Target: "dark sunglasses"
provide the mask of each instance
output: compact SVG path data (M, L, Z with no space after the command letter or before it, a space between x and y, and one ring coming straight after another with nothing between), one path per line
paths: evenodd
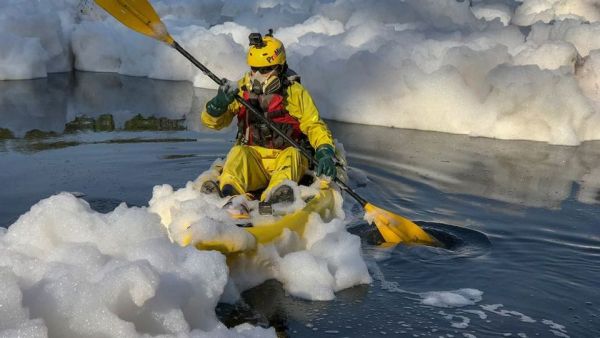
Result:
M266 74L276 69L277 69L278 66L274 65L276 66L258 67L251 67L251 71L254 72L258 72L261 74Z

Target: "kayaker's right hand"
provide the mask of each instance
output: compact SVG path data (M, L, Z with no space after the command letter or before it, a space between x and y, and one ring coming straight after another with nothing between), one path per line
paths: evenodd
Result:
M237 94L239 90L236 82L234 82L224 78L222 81L224 83L219 87L217 95L209 101L206 105L206 110L208 114L214 117L218 117L222 115L226 111L228 106L234 101Z
M331 145L326 144L319 146L315 153L315 157L318 163L316 170L317 177L323 175L328 176L332 178L336 178L336 168L334 160L335 153L334 149Z

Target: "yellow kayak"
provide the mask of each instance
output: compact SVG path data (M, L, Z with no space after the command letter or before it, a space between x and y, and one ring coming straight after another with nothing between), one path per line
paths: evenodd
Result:
M192 244L198 249L203 250L214 250L219 251L226 255L255 250L258 244L267 244L275 240L283 233L284 229L288 229L302 236L311 214L315 213L319 214L324 221L329 221L335 214L335 194L338 194L327 182L323 181L319 190L315 195L311 196L305 201L306 205L300 209L284 215L276 217L260 218L255 221L250 220L253 226L239 227L254 237L255 241L252 247L248 247L240 248L239 241L235 240L227 241L226 239L218 240L200 240L193 243L190 235L184 238L181 244L185 246Z

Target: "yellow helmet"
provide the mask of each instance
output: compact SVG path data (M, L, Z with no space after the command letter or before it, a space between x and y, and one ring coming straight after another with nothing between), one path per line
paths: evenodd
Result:
M264 38L258 33L253 33L249 35L250 47L247 56L247 62L250 67L267 67L275 65L284 65L286 62L286 56L285 49L281 41L268 34Z

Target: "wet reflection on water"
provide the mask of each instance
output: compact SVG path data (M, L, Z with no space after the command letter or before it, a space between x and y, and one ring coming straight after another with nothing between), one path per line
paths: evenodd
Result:
M213 91L194 88L189 82L157 80L126 76L110 73L95 73L77 72L75 73L51 74L48 78L22 81L0 81L0 128L8 130L17 138L23 137L31 130L39 130L47 133L51 132L61 134L65 131L65 125L79 117L95 119L105 114L111 115L118 130L125 127L125 123L139 114L146 118L154 116L174 120L185 118L189 114L197 114L207 98L213 95ZM200 127L197 119L188 119L189 123L188 128L196 130Z
M379 172L369 172L369 176L383 181L408 179L420 182L441 191L456 194L468 194L531 207L559 208L563 201L573 195L581 202L591 204L600 204L600 142L589 142L577 147L552 146L538 142L518 141L504 142L490 139L408 130L404 130L339 123L331 123L334 135L341 140L349 151L350 163L372 163L374 168L382 168Z
M58 132L62 132L67 119L68 102L71 95L72 74L55 74L47 78L22 81L0 81L0 127L11 131L14 136L23 137L27 131L35 129Z

